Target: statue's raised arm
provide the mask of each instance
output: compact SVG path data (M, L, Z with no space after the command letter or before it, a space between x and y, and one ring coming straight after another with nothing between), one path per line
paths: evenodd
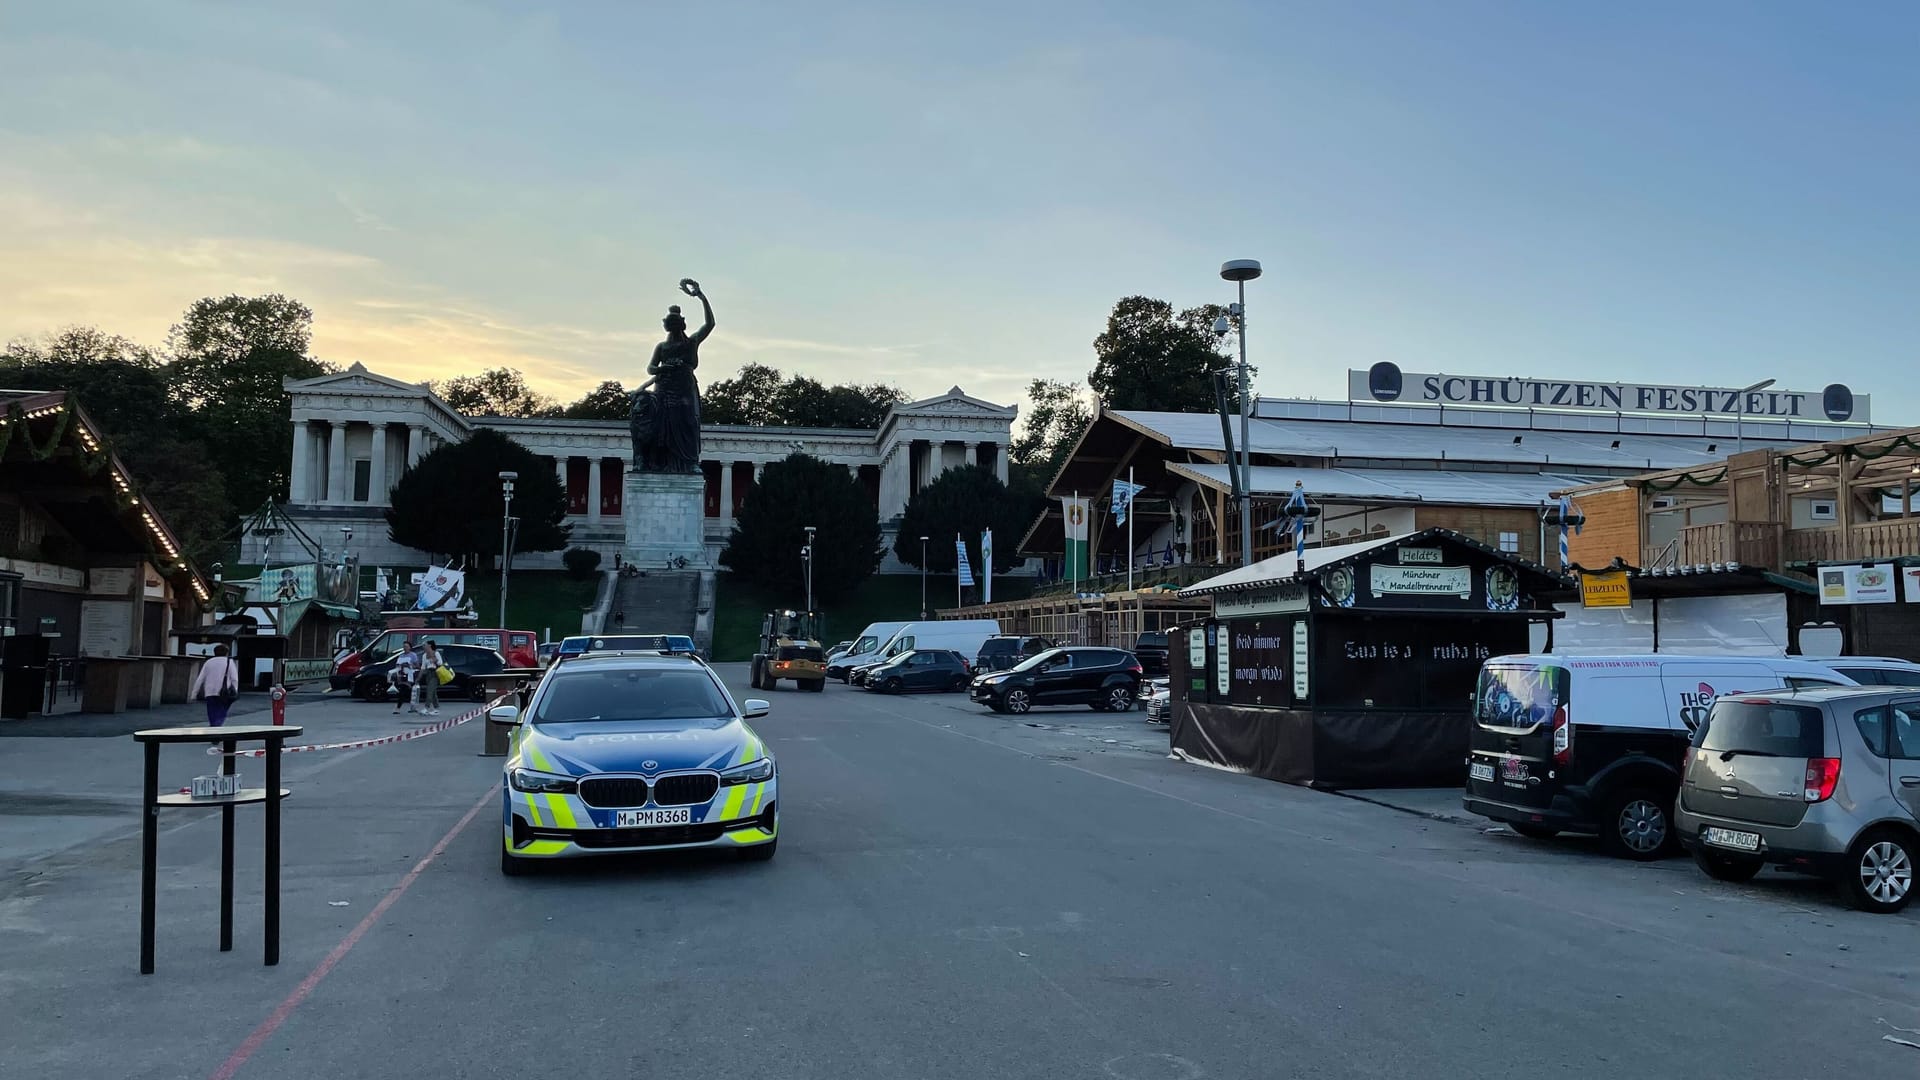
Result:
M707 338L715 326L713 310L709 301L699 285L693 278L682 279L679 285L683 292L699 300L703 306L704 318L702 327L689 336L696 346Z

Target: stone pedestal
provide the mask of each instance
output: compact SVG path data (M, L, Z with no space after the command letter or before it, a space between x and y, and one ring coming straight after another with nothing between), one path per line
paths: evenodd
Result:
M672 556L685 558L687 569L713 570L706 548L704 507L705 479L701 474L628 473L625 477L623 507L625 526L624 558L645 571L664 569Z

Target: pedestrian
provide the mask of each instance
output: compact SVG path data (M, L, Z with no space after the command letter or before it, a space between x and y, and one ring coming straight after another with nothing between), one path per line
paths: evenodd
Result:
M440 674L443 661L434 643L429 640L424 646L421 657L421 673L415 694L415 703L425 715L438 716L438 694L441 683Z
M623 610L616 610L613 617L616 628L624 628L625 623Z
M391 675L396 693L395 714L400 714L403 705L408 713L417 711L412 701L412 693L420 672L420 662L416 644L410 640L394 663Z
M238 695L238 669L225 644L215 646L215 654L202 664L190 689L190 696L205 697L208 726L218 727L223 725L231 705Z
M621 552L616 552L614 559L614 568L617 572L621 570L623 561Z

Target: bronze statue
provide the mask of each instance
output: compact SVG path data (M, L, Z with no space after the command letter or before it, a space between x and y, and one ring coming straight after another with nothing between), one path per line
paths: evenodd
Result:
M679 305L672 306L663 322L668 337L656 347L647 370L652 377L632 394L631 428L634 472L699 473L701 428L699 389L695 371L698 366L698 348L715 326L711 305L695 280L683 278L678 285L684 293L700 300L704 313L704 325L689 336Z

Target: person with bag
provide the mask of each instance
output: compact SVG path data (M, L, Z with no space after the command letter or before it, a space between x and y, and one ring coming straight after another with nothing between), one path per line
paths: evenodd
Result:
M203 663L190 688L190 697L204 697L209 727L218 727L223 725L231 706L238 696L238 664L230 657L228 648L225 644L216 646L214 655Z
M426 716L438 716L438 693L442 682L441 673L444 667L442 657L431 640L425 643L421 658L421 673L416 683L415 703Z
M399 714L404 706L407 712L418 711L413 700L420 674L420 662L416 644L409 641L400 655L396 659L389 675L396 694L394 713Z

